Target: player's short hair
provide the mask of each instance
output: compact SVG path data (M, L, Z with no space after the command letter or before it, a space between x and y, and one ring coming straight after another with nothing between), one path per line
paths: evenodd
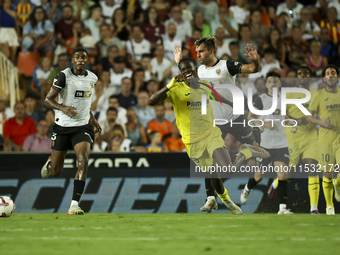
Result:
M72 57L73 55L74 57L75 53L79 52L83 52L87 53L88 56L88 52L85 48L81 47L79 47L77 48L73 51Z
M336 66L332 64L329 65L327 65L324 69L322 73L322 77L325 77L326 73L326 71L328 68L332 68L336 70L338 76L340 74L339 67Z
M312 74L312 73L311 69L307 66L301 66L296 69L296 73L301 69L305 69L309 71L310 74Z
M267 71L266 78L267 79L270 77L274 77L281 78L281 75L278 73L274 71L269 71L268 73Z
M191 58L189 57L186 57L182 58L178 64L178 67L180 67L181 63L186 62L191 62L195 65L193 66L196 66L196 62Z
M106 112L106 115L109 111L113 111L116 112L117 115L118 113L117 109L113 107L109 107Z
M203 43L208 50L214 49L214 51L216 50L215 45L216 38L212 36L208 36L204 37L195 41L194 44L195 47L199 47Z

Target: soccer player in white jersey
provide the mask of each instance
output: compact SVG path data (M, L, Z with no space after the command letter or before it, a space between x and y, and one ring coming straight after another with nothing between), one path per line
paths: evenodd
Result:
M287 187L287 176L284 170L284 168L288 170L289 160L288 143L285 131L285 127L280 124L273 123L275 121L266 121L269 119L276 119L277 123L281 123L285 119L285 115L281 115L281 105L279 102L277 108L272 114L264 116L259 116L249 111L248 119L261 119L264 123L264 131L261 135L261 147L265 148L270 154L270 159L259 160L261 165L266 166L272 163L274 167L277 167L283 170L277 172L279 183L278 190L277 190L279 198L279 210L278 214L293 214L287 207L288 192ZM271 71L266 74L266 81L267 93L261 95L254 101L254 107L259 110L270 109L272 105L273 97L273 87L280 88L281 86L280 75L273 71ZM240 197L241 203L245 204L249 198L250 192L263 179L263 175L260 171L255 173L254 178L250 178L242 192ZM280 95L278 92L278 100L280 103Z
M93 93L94 87L98 79L96 75L90 71L84 69L89 62L88 53L85 48L78 48L74 50L72 58L73 68L67 68L59 73L54 80L51 88L45 100L45 105L51 108L55 109L55 121L53 128L51 154L41 171L42 178L46 179L51 175L55 177L60 175L63 170L64 161L67 151L73 148L76 154L78 165L78 169L75 177L73 195L71 204L67 214L70 215L83 215L84 211L79 207L78 203L83 192L87 176L89 153L90 155L90 147L94 140L94 136L95 132L101 132L101 127L95 119L90 110L91 104L91 97ZM58 102L54 101L58 95Z
M230 60L219 60L215 55L216 50L215 45L216 37L204 37L194 42L199 62L202 64L198 69L198 75L200 79L213 79L213 85L220 84L225 84L236 85L236 74L241 73L257 73L260 69L259 56L256 47L248 44L246 48L247 53L244 55L253 62L250 64L244 64ZM252 130L249 126L237 125L230 126L230 120L239 123L247 122L247 117L243 115L233 115L233 111L231 106L225 104L221 105L216 105L212 103L213 113L215 119L222 119L229 120L229 123L224 125L218 126L221 129L223 140L228 133L232 134L237 140L244 144L250 144L257 147L260 139L260 132L258 128ZM218 206L215 198L215 194L209 178L205 180L207 197L206 204L201 208L201 212L211 212L212 209L217 209ZM232 101L232 97L231 92L227 89L216 89L218 92L230 101ZM178 64L182 56L182 49L177 45L174 50L175 60ZM256 135L258 139L254 139Z

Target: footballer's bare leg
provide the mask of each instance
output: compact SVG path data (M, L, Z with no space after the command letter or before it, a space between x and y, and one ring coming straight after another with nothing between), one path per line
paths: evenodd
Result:
M84 211L79 207L79 201L83 193L85 185L85 182L87 177L88 163L90 152L90 143L85 141L78 143L74 146L74 148L78 163L78 167L76 175L74 181L74 186L72 200L71 205L67 213L69 215L83 215Z
M52 150L51 154L48 159L44 166L42 167L41 174L42 178L45 179L49 177L51 175L54 177L56 177L60 175L62 173L64 165L64 161L66 156L67 151L62 151Z

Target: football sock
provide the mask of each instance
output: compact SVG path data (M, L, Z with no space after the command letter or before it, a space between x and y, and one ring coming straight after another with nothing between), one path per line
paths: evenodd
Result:
M280 211L283 210L287 209L287 205L285 204L281 204L280 202L279 209Z
M281 211L281 206L282 204L286 205L287 204L288 196L288 191L287 186L288 188L287 181L285 180L279 180L278 182L279 184L277 190L279 198L280 209Z
M253 189L258 183L254 178L249 178L247 185L246 185L248 189L249 190Z
M308 189L310 200L311 211L315 210L317 210L318 203L319 197L320 188L319 181L319 177L317 176L310 176L308 179ZM312 206L316 206L315 207L312 209ZM316 209L315 208L316 207Z
M211 179L209 178L205 178L205 183L206 193L207 197L214 196L215 196L214 188L213 187L211 183Z
M252 157L252 152L248 149L243 149L238 152L243 154L244 156L245 154L245 159L243 160L246 160Z
M85 182L85 181L78 180L74 180L74 184L73 195L72 200L79 202L80 199L84 190Z
M332 179L324 177L323 178L323 183L322 181L323 190L326 202L326 208L330 206L334 207L333 200L333 189Z
M217 192L217 194L220 198L223 203L227 203L230 199L229 194L228 196L228 192L226 188L224 188L224 190L223 194L218 194Z
M277 177L272 184L274 189L277 189L278 185L279 185L279 181Z

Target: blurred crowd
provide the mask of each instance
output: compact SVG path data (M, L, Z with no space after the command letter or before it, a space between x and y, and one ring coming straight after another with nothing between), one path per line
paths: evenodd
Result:
M125 152L133 151L144 152L182 151L185 149L175 122L176 117L170 103L153 107L148 106L148 99L155 92L167 84L179 71L173 56L174 46L179 45L183 50L183 55L197 60L194 44L195 40L205 36L216 36L216 56L221 59L229 59L243 63L250 61L243 56L247 43L256 46L261 57L261 72L249 75L240 74L237 78L237 85L246 94L248 87L253 87L254 98L266 92L264 76L270 70L278 71L284 78L296 78L296 68L302 65L309 66L313 73L312 87L317 90L323 88L323 82L319 78L324 67L329 63L340 67L340 0L285 0L106 0L102 1L80 0L0 0L0 50L16 66L18 51L38 52L40 56L40 65L35 67L33 72L32 83L23 102L17 102L13 110L9 109L7 97L0 94L0 151L50 151L50 146L53 139L52 128L54 121L54 111L43 106L43 102L55 77L60 71L72 66L69 60L74 49L81 46L87 49L91 60L87 68L99 76L92 99L91 110L103 128L102 134L97 134L92 150L98 152L102 151ZM228 135L225 141L229 149L237 149L237 144L233 137ZM294 79L286 79L283 86L295 86Z

